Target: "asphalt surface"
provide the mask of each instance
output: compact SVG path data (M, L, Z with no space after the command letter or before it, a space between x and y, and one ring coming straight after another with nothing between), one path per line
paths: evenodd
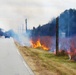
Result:
M32 71L28 66L26 63L26 61L25 63L22 57L18 51L18 49L16 47L12 38L10 39L0 38L0 75L34 75Z

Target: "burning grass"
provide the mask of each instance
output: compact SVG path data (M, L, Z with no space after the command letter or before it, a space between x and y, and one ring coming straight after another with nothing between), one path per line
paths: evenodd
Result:
M50 53L48 53L48 52L41 49L37 49L25 47L20 46L17 42L16 44L20 52L25 60L31 68L35 74L36 75L76 75L76 62L72 61L69 61L67 56L55 56L54 54Z
M41 43L39 38L36 42L32 40L31 39L32 48L42 48L44 50L49 50L49 49L46 45L42 44Z
M32 48L42 48L42 49L47 51L51 49L50 46L51 48L51 42L52 44L51 39L51 37L49 36L44 36L46 37L41 36L39 37L32 37L30 38L30 42L32 46Z

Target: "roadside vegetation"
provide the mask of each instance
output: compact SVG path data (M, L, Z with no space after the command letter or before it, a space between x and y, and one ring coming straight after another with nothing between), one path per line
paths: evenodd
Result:
M76 75L76 62L72 61L69 60L68 56L64 55L66 56L57 56L52 53L45 51L39 48L40 49L36 49L24 46L24 47L21 46L17 43L15 43L19 50L24 59L30 67L35 74L36 75Z

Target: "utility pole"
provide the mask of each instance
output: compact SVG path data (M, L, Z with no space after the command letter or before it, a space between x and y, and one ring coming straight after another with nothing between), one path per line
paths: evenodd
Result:
M58 55L59 47L59 18L57 16L56 21L56 55Z
M27 19L25 19L26 31L27 33Z

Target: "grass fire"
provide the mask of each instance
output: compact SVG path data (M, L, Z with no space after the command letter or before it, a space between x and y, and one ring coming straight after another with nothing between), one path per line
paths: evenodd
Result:
M41 43L40 39L36 40L38 41L31 40L32 47L35 48L42 48L43 50L47 50L48 52L49 48L47 46Z
M28 40L27 42L27 39L22 47L20 44L16 43L17 46L22 55L27 62L31 67L35 74L36 75L76 75L76 10L74 9L68 9L70 10L66 10L62 13L56 18L53 19L47 23L43 25L39 25L36 29L36 27L33 27L33 29L27 29L27 20L25 20L26 26L25 38L26 37L28 37ZM28 45L30 46L26 46L25 43L27 44L28 42L29 41L31 44ZM20 43L22 44L24 43Z
M16 45L18 48L25 61L27 61L28 65L30 66L32 70L35 74L36 75L76 75L76 63L72 61L70 61L68 60L68 56L56 56L53 54L49 52L45 51L41 49L37 49L28 47L26 46L22 46L17 43L16 44Z

